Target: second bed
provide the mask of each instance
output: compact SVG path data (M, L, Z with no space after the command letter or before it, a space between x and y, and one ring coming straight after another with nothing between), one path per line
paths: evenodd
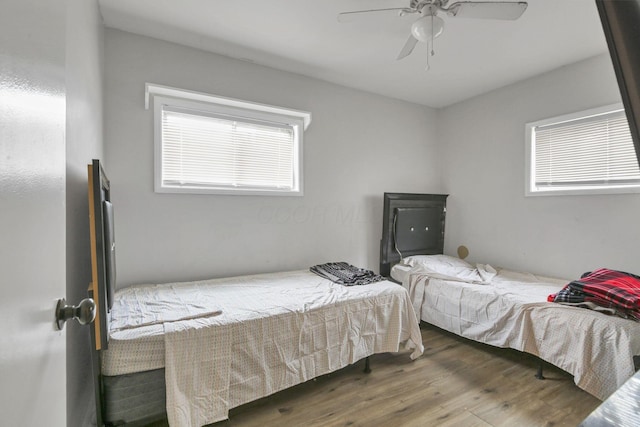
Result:
M422 257L408 257L392 268L392 274L409 292L416 312L421 320L464 337L499 347L511 348L532 354L572 374L576 385L603 401L635 373L634 355L640 355L640 323L588 309L547 302L547 297L559 291L568 281L480 265L472 266L459 259L442 255Z
M380 269L381 274L392 277L409 291L414 309L420 320L467 338L499 347L508 347L532 354L572 374L576 385L603 401L635 373L640 352L640 322L592 310L547 301L548 296L559 292L569 281L502 269L480 264L471 265L461 259L443 255L446 206L446 195L385 193Z

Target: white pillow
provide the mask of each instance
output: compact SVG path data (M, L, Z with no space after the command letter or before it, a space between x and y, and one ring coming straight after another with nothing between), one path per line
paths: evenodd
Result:
M419 266L423 266L436 271L442 268L446 269L453 268L474 268L473 266L462 259L445 255L439 254L437 255L416 255L403 258L402 264L414 267Z
M419 256L410 256L403 259L403 264L411 266L412 271L418 271L425 272L433 277L440 278L446 280L454 280L463 281L471 283L485 284L491 282L497 271L487 264L479 264L475 267L461 259L444 255L431 255L427 256L421 255Z

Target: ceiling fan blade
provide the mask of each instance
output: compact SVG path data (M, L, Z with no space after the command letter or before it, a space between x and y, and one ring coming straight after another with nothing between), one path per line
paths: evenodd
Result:
M388 14L394 12L398 15L410 14L411 13L415 13L418 11L408 8L385 8L381 9L376 9L353 11L339 13L337 18L338 22L344 23L348 22L352 22L357 19L372 14Z
M451 4L446 10L449 15L462 18L492 19L505 20L516 20L522 15L528 6L527 2L520 1L516 2L478 2L462 1Z
M408 39L399 54L397 58L397 60L403 59L405 57L412 53L412 52L416 45L418 41L413 35L410 35Z

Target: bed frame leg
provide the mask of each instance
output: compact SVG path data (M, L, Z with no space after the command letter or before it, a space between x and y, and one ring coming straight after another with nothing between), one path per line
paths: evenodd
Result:
M540 380L544 380L545 378L543 375L543 362L541 361L539 361L537 372L535 375L536 378Z
M366 357L365 360L365 367L363 372L369 374L367 373L371 373L370 365L370 361L369 357Z

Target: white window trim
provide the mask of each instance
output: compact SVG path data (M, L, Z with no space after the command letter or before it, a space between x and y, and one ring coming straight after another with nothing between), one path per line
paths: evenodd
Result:
M304 196L303 163L303 132L309 126L311 119L311 113L217 96L147 83L145 93L145 108L149 109L151 96L153 97L154 115L154 191L158 193L239 195L300 196ZM294 179L297 184L295 190L283 190L230 189L175 187L166 187L162 185L162 109L164 105L232 116L246 117L251 119L291 124L298 141L295 154L298 165L298 172Z
M296 117L302 119L304 124L304 129L306 131L311 121L311 113L309 112L284 108L270 105L257 103L213 95L205 93L187 90L166 86L149 83L145 83L145 109L150 109L150 98L156 95L184 100L189 100L220 105L225 105L231 107L236 107L253 111L260 111L288 117Z
M532 157L532 147L533 143L532 136L534 128L540 126L583 118L615 111L624 110L623 103L617 103L600 107L528 123L525 126L525 197L551 196L570 195L627 194L640 193L640 185L603 186L583 187L579 189L553 188L542 190L533 190L535 179L535 170Z

